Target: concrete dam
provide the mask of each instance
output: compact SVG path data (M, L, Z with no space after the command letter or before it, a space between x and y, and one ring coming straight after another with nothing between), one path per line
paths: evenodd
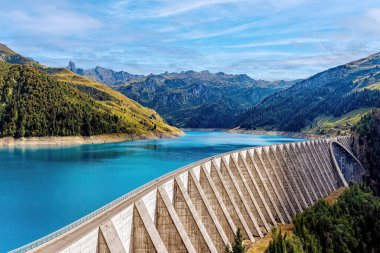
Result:
M294 216L340 187L348 186L348 181L360 181L365 172L363 167L351 152L351 137L318 139L299 142L252 148L234 151L204 159L176 170L144 185L75 222L47 236L13 251L17 252L104 253L183 252L224 252L225 246L232 243L236 231L239 227L244 238L253 241L258 240L278 225L292 222Z

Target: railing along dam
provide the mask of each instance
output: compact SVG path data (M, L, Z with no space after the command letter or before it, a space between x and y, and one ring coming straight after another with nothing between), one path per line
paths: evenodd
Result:
M114 201L102 208L52 234L16 250L13 252L59 252L63 253L90 252L98 253L147 252L223 252L226 245L231 243L237 228L241 229L244 238L254 241L262 237L279 224L290 223L295 215L338 188L348 185L340 169L341 163L334 154L334 149L339 149L345 158L341 161L359 162L351 156L351 140L348 136L339 138L321 139L238 150L202 160L174 171L151 182Z

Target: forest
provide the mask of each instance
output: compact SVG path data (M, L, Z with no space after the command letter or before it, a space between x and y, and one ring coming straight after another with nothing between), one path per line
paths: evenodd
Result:
M73 86L69 84L61 82L51 77L44 72L32 66L24 65L11 65L1 62L0 71L0 137L12 136L17 138L24 137L53 136L92 135L110 133L129 133L128 125L118 116L114 114L108 109L95 101L91 96L81 92Z
M330 204L323 200L321 200L314 205L296 216L294 220L294 235L283 235L277 230L273 235L273 239L265 253L333 253L354 253L358 252L365 253L369 253L380 252L380 198L374 195L369 186L353 184L346 192L341 195L335 203Z
M345 94L349 90L349 86L340 90L325 88L325 89L316 87L314 91L302 93L300 90L296 97L292 94L280 96L281 92L277 94L277 97L273 99L276 103L265 102L254 107L252 111L247 112L247 114L243 115L241 128L258 128L275 129L285 131L298 132L312 123L315 118L322 115L331 115L338 118L344 114L359 108L374 107L380 107L380 91L366 89Z
M366 179L367 184L375 191L376 195L380 196L380 110L377 109L363 116L359 122L353 127L354 139L354 144L353 146L355 154L359 159L368 172L368 176Z
M378 86L380 79L379 68L379 55L373 55L355 62L350 63L326 70L297 83L291 87L267 97L260 103L241 115L238 121L241 128L250 129L258 129L275 130L297 132L306 130L315 123L314 121L319 117L331 116L335 117L339 117L354 110L365 108L380 108L380 91Z

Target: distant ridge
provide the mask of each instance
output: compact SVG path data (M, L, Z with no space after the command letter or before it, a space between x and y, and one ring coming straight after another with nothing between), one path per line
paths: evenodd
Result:
M85 70L81 68L76 68L75 62L71 61L70 61L68 66L66 68L71 71L77 74L84 76L88 78L105 84L109 86L118 85L124 84L134 79L144 77L141 75L136 75L123 71L115 71L110 69L104 68L97 66L94 68Z

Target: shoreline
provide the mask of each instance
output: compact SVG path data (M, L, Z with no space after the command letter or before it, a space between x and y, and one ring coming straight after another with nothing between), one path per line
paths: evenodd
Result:
M231 129L219 128L180 128L180 130L185 131L199 131L212 132L219 131L226 132Z
M18 138L8 137L0 138L0 147L17 147L40 146L72 146L88 144L114 143L121 142L133 141L138 140L157 139L166 138L174 138L179 137L185 134L182 132L169 132L165 133L159 133L137 134L109 134L89 136L57 136L35 137L30 137Z
M225 132L230 133L253 134L251 135L262 135L281 136L285 137L302 138L316 139L319 138L324 137L326 136L315 134L311 134L299 132L292 132L278 131L258 130L251 130L235 128L236 129L231 129L225 130Z
M166 133L158 133L136 134L109 134L89 136L57 136L35 137L28 137L20 138L6 137L0 138L0 148L5 147L17 147L40 146L72 146L90 144L113 143L141 140L169 138L176 138L185 135L184 132L168 132ZM258 135L266 135L299 138L308 138L313 139L323 137L322 135L292 132L259 130L233 129L200 128L183 128L182 131L222 131L228 133L234 133Z
M292 132L280 131L258 130L254 130L235 128L231 129L215 128L181 128L182 131L207 131L211 132L216 131L220 131L228 133L250 134L255 135L261 135L280 136L285 137L302 138L317 139L315 138L327 137L323 135L305 133L301 132Z

